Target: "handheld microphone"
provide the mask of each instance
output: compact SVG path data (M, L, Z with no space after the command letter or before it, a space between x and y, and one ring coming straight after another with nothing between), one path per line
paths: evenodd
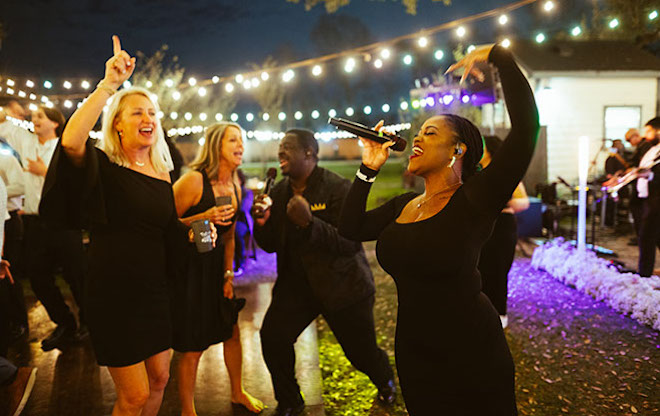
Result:
M272 167L267 170L267 176L263 194L269 195L272 188L275 182L277 175L277 169Z
M363 138L380 143L386 143L392 141L396 143L390 148L395 151L404 151L407 145L407 141L395 134L388 133L381 131L379 132L361 124L348 120L330 117L328 123L333 125L340 129L356 135Z

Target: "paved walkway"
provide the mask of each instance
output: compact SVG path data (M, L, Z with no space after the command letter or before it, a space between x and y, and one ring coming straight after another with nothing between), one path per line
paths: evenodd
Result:
M37 380L32 394L23 414L36 416L55 415L110 415L116 397L113 384L107 369L96 364L89 340L62 353L56 350L45 353L40 349L40 342L54 327L41 304L31 295L28 299L31 330L29 340L10 352L10 357L17 365L29 365L38 367ZM258 263L250 262L246 268L245 274L237 278L236 296L247 298L247 303L239 318L244 355L244 387L267 404L269 408L261 414L268 416L274 413L276 405L269 373L262 358L259 331L267 308L270 302L274 268L274 257L260 251ZM247 415L251 413L239 407L231 405L228 375L224 364L222 344L211 347L203 356L199 367L196 395L196 408L199 415ZM312 323L299 338L296 345L297 365L296 371L308 406L306 416L323 416L322 384L318 361L318 349L315 323ZM160 414L167 416L180 414L175 367L178 357L175 353L169 382Z

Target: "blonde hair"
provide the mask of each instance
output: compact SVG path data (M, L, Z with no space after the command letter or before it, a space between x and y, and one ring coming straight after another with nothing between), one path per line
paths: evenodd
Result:
M125 98L132 95L141 95L148 99L154 107L157 115L160 111L156 100L148 90L138 87L131 87L133 88L124 89L113 96L103 117L102 124L102 128L103 138L100 142L99 146L106 154L112 162L121 166L129 167L131 163L124 151L121 145L121 139L114 125L117 118L118 118L125 107ZM164 135L159 118L155 116L155 124L154 133L156 136L156 142L151 146L149 155L152 164L156 172L161 173L167 173L173 169L173 162Z
M244 132L239 124L231 122L219 122L206 127L204 144L194 161L190 164L190 168L196 170L200 171L204 170L211 181L217 177L220 164L220 156L223 137L229 127L234 127L238 129L243 139Z

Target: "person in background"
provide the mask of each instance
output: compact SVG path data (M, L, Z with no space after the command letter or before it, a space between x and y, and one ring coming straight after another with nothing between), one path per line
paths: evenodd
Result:
M8 351L10 337L9 326L9 318L2 307L0 310L0 389L5 391L0 391L0 397L5 399L0 411L6 406L6 414L13 416L18 416L22 411L31 393L36 376L37 369L33 367L17 367L6 358ZM4 240L4 223L0 221L0 284L15 284L10 269L10 263L1 256ZM7 206L7 190L3 181L0 179L0 220L8 217Z
M393 403L396 397L396 390L387 354L377 344L373 313L375 294L374 280L361 243L352 241L339 235L337 223L350 182L334 173L318 166L318 144L312 131L301 129L289 129L280 143L278 154L281 173L286 177L271 188L270 197L261 194L255 203L255 239L266 252L277 252L277 280L273 289L271 304L266 313L260 333L264 359L269 370L278 404L275 415L280 416L292 416L302 414L305 406L295 375L295 360L294 343L305 328L321 314L325 318L350 362L369 377L378 390L378 399L387 404Z
M521 181L514 191L512 196L497 218L491 235L482 248L479 260L478 268L482 279L482 291L491 301L500 316L502 327L506 328L508 324L507 311L508 274L514 259L517 242L517 227L515 214L529 208L529 200L524 186ZM486 169L501 146L503 141L495 136L484 136L484 153L480 163L483 169Z
M628 162L625 160L625 156L624 152L625 148L622 140L617 139L612 141L612 146L610 149L610 153L608 157L605 161L604 169L607 179L608 179L625 171L629 166Z
M656 164L660 159L660 145L657 137L660 132L660 116L648 121L645 126L645 141L653 145L642 157L638 167L646 170L637 181L636 187L639 197L642 201L641 219L639 229L639 250L638 273L643 277L648 277L654 274L660 274L660 271L654 269L656 254L656 247L660 249L660 164Z
M47 352L55 348L64 349L73 342L87 335L83 327L77 334L78 323L74 314L65 301L63 296L55 281L55 273L58 266L62 266L64 279L70 287L79 310L79 322L84 325L83 290L85 271L85 257L83 249L82 230L72 230L48 223L40 216L38 210L47 169L64 128L65 118L59 110L40 105L32 114L33 133L15 125L10 121L4 111L0 111L0 137L4 137L10 146L20 154L25 173L25 197L22 217L25 227L25 249L23 259L26 265L25 270L37 299L43 304L50 318L58 326L42 342L42 349Z
M245 299L235 299L233 287L235 242L234 238L238 207L241 203L241 189L236 171L242 162L243 146L243 130L237 123L221 122L207 127L204 144L196 160L191 163L191 169L174 184L173 192L178 216L184 224L189 225L198 220L208 220L216 225L221 242L209 253L199 253L190 246L185 276L173 282L173 349L183 354L177 368L180 398L182 405L182 416L195 416L194 395L198 366L204 350L222 341L225 361L231 385L231 401L244 407L251 412L258 413L264 409L263 403L244 390L242 373L243 353L237 315L244 305ZM224 197L225 202L216 203Z
M19 160L8 144L0 144L0 178L6 186L8 196L7 205L9 217L4 223L5 234L4 257L12 265L14 284L8 284L7 280L0 282L0 307L4 308L10 318L11 334L11 341L15 341L28 333L28 316L21 282L17 277L16 270L21 261L21 254L23 246L23 223L18 211L22 210L24 190L24 173Z
M242 199L236 222L235 245L235 270L236 276L240 276L243 272L244 267L246 260L246 244L249 237L253 232L254 225L252 216L250 214L253 204L254 197L252 190L246 187L246 178L244 172L238 168L237 173L241 186Z

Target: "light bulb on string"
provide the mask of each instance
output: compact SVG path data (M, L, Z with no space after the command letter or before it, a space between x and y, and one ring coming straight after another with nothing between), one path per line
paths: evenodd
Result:
M286 119L286 113L282 112L281 111L278 115L278 119L281 121L287 120Z
M207 119L207 114L205 113L200 113L199 115L199 119L202 121L206 121Z
M197 81L194 77L190 77L188 80L189 85L191 86L195 86L197 82Z
M30 80L27 80L26 82L26 86L29 88L33 88L34 86L34 82Z
M297 120L301 120L303 116L303 113L300 111L296 111L294 114L294 118Z
M283 81L286 83L290 82L295 76L295 72L291 69L289 69L285 71L282 76Z
M363 108L363 110L364 114L368 115L371 114L372 110L372 108L368 105Z
M254 120L254 115L251 113L247 113L246 116L246 121L251 122Z
M18 94L20 96L18 97L24 98L28 95L23 91L21 89Z
M381 58L385 59L389 59L391 55L391 53L389 49L385 48L380 51L380 54Z
M37 97L35 93L34 95L33 93L29 95L30 100L34 101L34 99L35 101Z
M147 82L146 80L145 86L146 84L146 88L152 88L153 84L152 81L148 80Z
M238 121L239 117L237 113L232 113L230 117L231 121L236 122Z
M509 20L507 15L503 14L498 19L498 23L501 25L506 25L508 23L508 19Z
M242 74L237 74L235 77L235 82L239 84L242 84L244 80L244 78Z
M213 84L217 84L220 80L221 79L217 76L213 76L212 79Z
M234 90L234 85L231 83L226 83L225 86L225 91L229 93L233 92Z
M474 45L469 45L466 50L467 53L469 53L473 52L476 48Z
M614 29L619 26L619 22L618 19L615 18L609 21L608 26L612 29Z
M554 2L551 0L549 0L544 3L543 8L546 12L549 12L553 10L555 6Z
M312 75L316 77L320 76L322 73L322 67L319 65L315 65L312 69Z
M178 101L181 97L181 93L178 91L174 91L172 94L172 98L176 101Z
M403 63L406 65L411 65L413 61L413 59L411 55L410 54L406 54L403 59Z
M174 81L171 79L166 79L165 82L166 87L169 87L170 88L174 86Z
M374 61L374 67L378 69L382 68L383 64L382 60L379 58Z
M71 82L67 81L64 81L63 86L66 89L70 89L72 86Z
M260 82L258 78L255 77L251 79L251 84L252 88L257 88L260 84Z
M648 16L649 20L653 21L654 20L658 17L658 11L656 10L654 10L650 12Z
M400 104L400 106L401 110L405 111L408 110L409 106L408 102L406 101L402 101Z
M215 116L215 120L218 121L218 122L223 120L223 115L220 113L216 113Z
M381 108L384 113L386 113L390 111L390 105L386 103L387 104L383 104Z
M263 81L267 81L269 78L269 73L264 71L265 72L262 72L260 76L262 80Z
M173 112L170 113L170 117L172 120L176 120L178 117L178 113L173 111Z
M47 89L51 89L53 84L50 81L46 80L45 82L44 80L43 86Z
M582 30L580 26L575 26L571 31L572 36L576 37L580 35L582 32Z
M185 120L190 121L192 118L192 114L190 112L186 112L184 115Z
M271 118L270 117L269 113L265 113L262 115L262 119L265 121L267 121Z
M540 33L536 35L535 40L539 44L544 42L546 39L545 35L542 33Z
M440 60L442 60L444 56L444 52L441 50L436 50L434 53L434 58L439 61Z
M311 114L311 117L314 119L318 119L320 116L320 114L318 110L313 110Z
M126 89L131 88L132 84L130 81L127 80L123 82L122 86Z
M250 81L248 80L244 80L243 85L244 89L248 90L251 89L252 86Z
M202 97L206 96L207 92L206 88L202 87L201 86L198 90L198 94L201 98Z
M465 27L461 26L456 29L456 35L460 38L464 37L465 36L467 31L466 31Z
M423 36L418 39L417 43L419 47L423 48L427 47L429 43L428 38L427 38Z
M329 117L336 117L337 113L335 109L330 109L328 112Z
M15 86L15 81L12 79L7 79L7 85L11 87Z
M355 69L356 63L354 58L348 58L344 66L344 71L348 73L350 73Z
M508 38L504 38L500 43L501 46L505 48L509 48L511 44L511 42Z
M350 117L354 115L354 109L352 107L348 107L345 112L347 116L349 116Z

